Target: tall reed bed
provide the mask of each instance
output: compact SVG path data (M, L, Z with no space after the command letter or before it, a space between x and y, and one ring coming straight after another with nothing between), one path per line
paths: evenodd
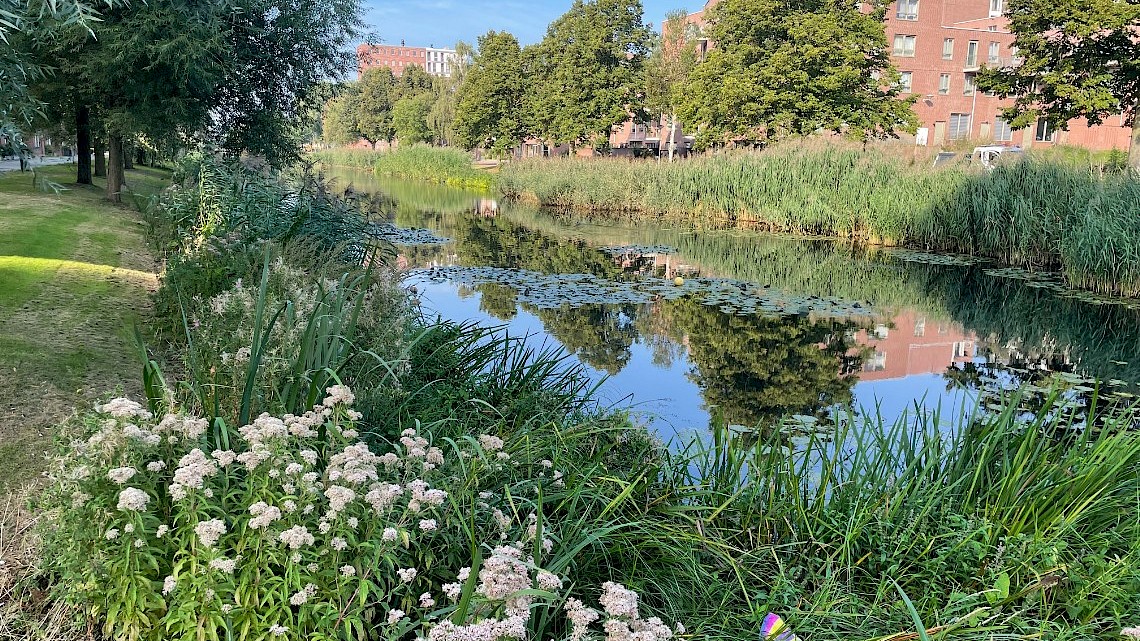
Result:
M512 164L502 171L497 182L502 195L550 206L596 212L613 217L666 217L690 222L751 223L779 232L836 237L984 256L1010 265L1061 270L1074 286L1130 296L1140 295L1140 227L1130 223L1140 209L1140 180L1132 173L1104 173L1085 166L1033 158L1005 164L990 172L959 164L939 169L882 148L861 149L818 143L779 146L757 153L695 158L671 164L613 159L534 160Z
M312 160L329 165L349 167L374 171L377 175L433 182L469 189L489 190L493 183L493 176L486 171L475 168L470 155L458 149L437 147L421 144L402 146L390 151L376 152L368 150L348 149L317 152L311 155Z

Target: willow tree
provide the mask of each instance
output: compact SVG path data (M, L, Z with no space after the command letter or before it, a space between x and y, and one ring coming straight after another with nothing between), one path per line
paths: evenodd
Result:
M1013 129L1031 125L1041 116L1055 128L1066 129L1070 120L1083 117L1093 126L1110 116L1124 113L1132 126L1129 165L1140 170L1140 3L1121 0L1092 1L1086 0L1008 0L1006 9L1020 63L998 68L985 68L978 75L978 88L1006 97L1015 96L1014 104L1003 111L1003 116Z
M706 33L714 45L694 70L680 110L684 121L698 125L698 144L755 143L825 130L860 138L895 136L897 130L914 131L918 120L897 84L899 75L890 63L883 23L887 3L881 0L868 3L855 0L722 0L707 13L710 24Z

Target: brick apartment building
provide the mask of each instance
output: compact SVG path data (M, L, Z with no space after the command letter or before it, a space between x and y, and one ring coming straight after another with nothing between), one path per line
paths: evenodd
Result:
M975 76L982 66L1000 67L1019 63L1004 13L1004 0L896 0L889 9L885 26L892 62L902 75L901 86L917 97L914 107L929 145L938 146L965 139L1029 147L1062 143L1102 150L1129 148L1130 132L1122 115L1109 117L1101 126L1091 127L1083 120L1071 121L1066 131L1054 131L1042 118L1033 126L1014 132L1000 117L1000 110L1013 102L975 90Z
M430 47L409 47L402 44L399 46L389 45L362 44L357 47L358 69L358 78L367 69L375 67L388 67L394 74L399 77L408 66L417 65L433 76L450 77L457 56L456 51L452 49Z
M1013 34L1008 31L1008 20L1003 16L1004 0L895 0L889 8L885 28L892 61L901 74L902 87L917 98L914 107L920 123L919 140L930 146L941 147L962 140L1029 147L1057 144L1068 144L1099 150L1118 149L1128 151L1131 133L1123 115L1109 116L1101 126L1091 127L1083 120L1071 121L1066 131L1054 131L1042 118L1036 126L1014 131L1000 119L1000 110L1013 102L975 90L975 76L983 65L996 66L1017 63ZM635 123L630 121L614 129L609 141L614 149L666 149L669 133L660 123ZM707 13L719 0L708 0L703 9L688 16L686 29L697 41L698 52L702 54L715 45L704 36ZM678 148L682 150L687 142L682 133L677 133Z

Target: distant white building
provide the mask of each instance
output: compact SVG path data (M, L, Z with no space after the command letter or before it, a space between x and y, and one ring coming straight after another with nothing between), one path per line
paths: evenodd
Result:
M454 65L458 55L454 49L449 49L429 47L426 50L425 69L430 75L444 77L451 77Z

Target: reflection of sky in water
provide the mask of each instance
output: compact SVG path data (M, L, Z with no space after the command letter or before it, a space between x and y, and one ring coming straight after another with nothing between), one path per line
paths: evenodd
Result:
M710 420L709 411L697 385L690 376L693 366L684 353L667 367L654 362L652 349L639 338L631 345L629 362L619 372L606 379L597 395L602 404L631 410L638 419L650 426L667 440L675 436L683 440L692 435L706 433ZM868 414L879 412L885 421L890 422L905 413L913 417L916 400L929 408L941 407L943 422L948 423L957 415L973 406L973 396L960 389L947 391L946 379L937 374L919 374L896 379L857 382L853 388L854 404ZM485 326L502 326L513 336L526 336L532 345L560 346L557 340L546 333L542 320L521 307L516 316L508 322L497 319L480 309L480 293L474 292L460 296L458 287L453 283L414 279L424 312L430 316L438 315L453 320L473 320ZM574 357L574 363L581 363L594 381L601 381L605 374Z

